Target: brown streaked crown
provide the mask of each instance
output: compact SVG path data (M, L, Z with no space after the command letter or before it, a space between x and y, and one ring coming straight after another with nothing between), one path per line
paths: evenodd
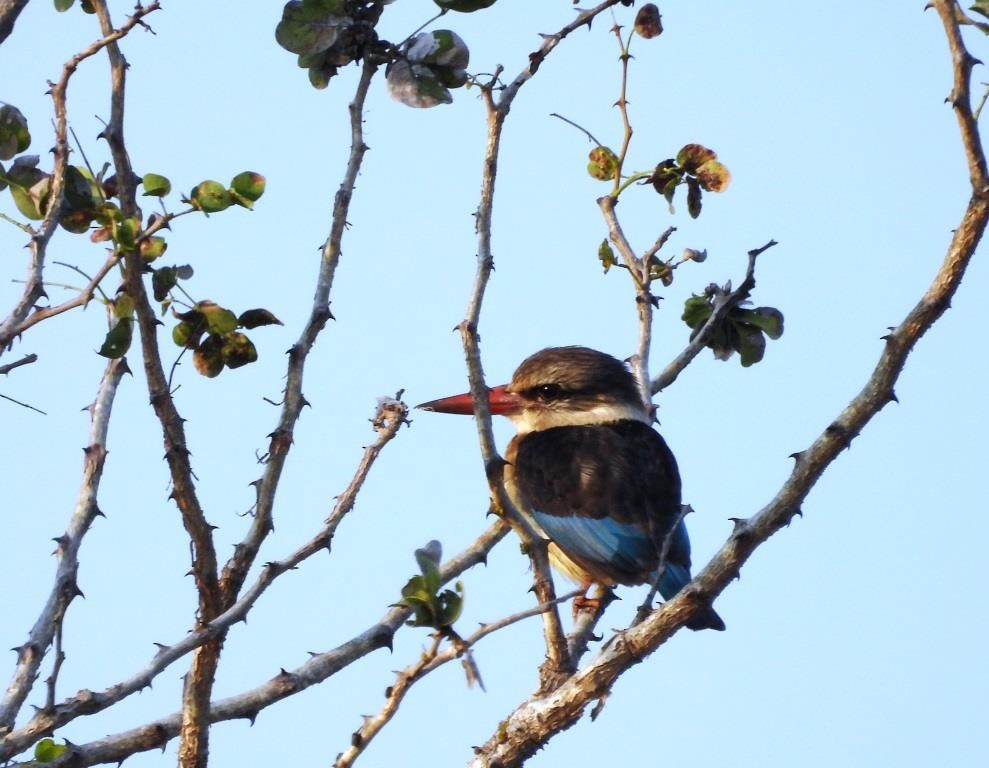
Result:
M530 428L538 429L569 423L584 423L581 412L587 413L589 422L610 421L622 418L645 420L645 410L634 378L621 361L607 354L582 346L544 348L524 360L513 375L508 391L517 394L527 405L523 410L529 412L529 416L518 421L530 422ZM534 423L536 410L544 412ZM549 415L554 411L559 414L559 419ZM563 411L569 413L564 419Z

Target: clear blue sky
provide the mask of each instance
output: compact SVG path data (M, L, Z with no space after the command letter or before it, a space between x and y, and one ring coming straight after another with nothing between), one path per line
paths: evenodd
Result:
M634 164L645 169L693 140L714 148L733 172L733 184L693 221L644 190L620 204L625 231L641 250L671 223L678 227L671 248L707 248L709 260L681 271L657 314L653 359L657 368L684 345L681 302L710 282L742 279L746 251L774 237L780 244L761 258L755 299L785 312L786 333L751 370L703 355L659 401L661 430L679 458L697 564L703 564L730 532L728 518L753 515L772 497L792 466L788 455L807 446L865 383L888 327L899 323L933 276L968 196L967 174L949 107L950 63L939 20L920 3L859 3L854 11L779 1L759 3L665 2L663 37L634 43L630 90ZM986 759L987 514L984 489L987 365L982 345L987 264L978 256L950 311L917 348L896 390L901 402L884 410L814 489L800 519L761 548L717 604L728 632L682 633L618 683L600 717L561 735L529 763L536 768L617 764L771 767L975 765ZM177 220L166 260L195 266L191 293L242 309L265 305L286 324L256 331L260 362L207 381L182 364L177 404L186 419L202 498L224 557L245 530L259 454L275 422L285 358L311 307L311 285L349 142L345 108L357 77L351 68L318 93L272 37L282 3L173 2L123 43L131 65L127 141L137 171L165 173L181 191L249 168L267 175L269 190L254 210ZM305 393L312 405L300 422L263 560L282 557L317 529L359 461L376 398L403 388L410 404L465 389L457 324L462 319L475 267L474 227L485 116L475 91L459 91L452 106L415 112L388 99L380 77L367 103L367 159L356 191L328 325L307 367ZM594 201L605 189L585 174L587 139L548 113L562 113L610 144L620 140L616 44L603 23L566 41L521 92L508 119L495 206L495 271L482 318L484 364L491 384L506 380L522 357L546 345L582 343L625 358L637 342L633 297L624 273L602 275L595 250L606 233ZM411 551L434 537L455 553L486 526L486 488L471 421L421 413L387 450L334 542L334 551L281 578L227 642L216 693L230 696L347 639L381 615L415 567ZM104 688L148 662L155 646L179 639L193 619L187 544L169 493L159 431L139 373L119 391L98 520L80 556L83 599L69 609L60 695ZM101 372L102 309L95 306L34 328L10 354L37 352L40 361L0 381L0 392L48 411L46 417L1 401L4 517L0 582L6 585L0 648L21 644L52 581L51 537L61 534L75 499L91 401ZM395 720L360 760L367 766L460 766L534 686L543 650L540 624L529 620L485 641L475 651L488 691L469 690L453 664L418 685ZM425 630L407 630L394 645L247 723L222 724L212 732L212 764L219 768L275 762L327 765L427 639ZM0 51L0 96L26 113L41 155L52 145L46 79L57 79L63 60L98 36L95 18L35 0ZM502 0L486 13L444 19L470 44L472 72L519 71L541 38L572 18L571 2ZM468 596L462 630L532 605L527 561L510 538L464 579ZM56 734L80 744L177 710L182 665L177 663L143 694ZM108 157L98 117L108 114L105 58L85 64L70 86L70 120L95 166ZM0 307L8 311L26 268L23 233L0 221ZM428 16L433 3L402 0L387 8L381 30L400 40ZM59 234L50 257L90 270L103 260L103 247ZM626 588L601 627L623 627L642 594ZM128 761L135 767L174 763L175 745ZM71 271L49 268L50 281L79 283ZM985 39L971 37L974 56L989 57ZM113 2L120 22L132 4ZM5 192L0 211L15 213Z

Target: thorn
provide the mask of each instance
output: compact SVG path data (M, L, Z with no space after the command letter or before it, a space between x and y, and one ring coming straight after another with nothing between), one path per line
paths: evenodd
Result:
M889 401L892 402L899 404L899 401L897 396L895 392L891 390L889 394Z
M376 635L374 639L375 645L378 647L386 647L391 653L393 650L393 631L384 629Z
M797 451L789 455L789 458L793 459L798 464L803 460L805 453L804 451Z
M591 720L594 722L603 709L609 696L609 695L606 691L598 700L590 712Z

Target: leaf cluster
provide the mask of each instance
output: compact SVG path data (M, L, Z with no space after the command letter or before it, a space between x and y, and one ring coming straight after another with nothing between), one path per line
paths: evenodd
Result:
M387 64L386 79L389 94L398 101L410 107L426 108L453 101L449 89L464 86L468 81L469 48L453 30L443 29L419 33L398 44L379 38L376 27L384 7L390 0L292 0L284 5L282 17L275 30L275 38L279 45L297 56L298 66L307 70L311 84L318 89L325 89L340 68L365 59ZM469 13L489 7L497 0L434 0L442 15L450 11Z
M258 356L256 348L248 336L237 329L248 329L282 323L268 310L260 308L248 310L239 315L207 299L196 303L190 311L172 314L180 321L172 330L172 339L177 346L193 350L193 364L199 373L210 378L218 376L224 368L234 369L256 361Z
M700 144L692 143L682 147L675 159L669 158L658 163L648 180L658 193L664 196L672 211L674 197L676 188L684 184L687 188L687 206L689 215L694 219L700 215L702 204L702 191L721 193L729 186L731 178L728 168L719 161L714 151Z
M729 310L721 321L708 331L706 346L711 348L716 358L722 360L728 360L734 352L738 352L742 366L747 367L762 360L766 346L766 338L776 340L782 336L784 327L783 315L778 309L771 307L746 308L741 306L735 306ZM717 291L709 290L703 295L694 295L686 300L682 317L683 321L692 329L691 340L701 332L714 310Z
M415 550L415 556L422 574L411 577L401 592L402 598L396 605L410 608L413 612L413 617L407 623L411 626L424 626L439 629L450 627L459 617L462 611L464 595L464 589L461 580L455 583L454 590L446 589L440 592L441 583L440 566L442 551L440 543L434 540L421 549Z

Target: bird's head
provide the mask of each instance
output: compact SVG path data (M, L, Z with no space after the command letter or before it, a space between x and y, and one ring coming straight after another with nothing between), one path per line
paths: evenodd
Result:
M506 416L513 422L520 434L563 426L590 425L630 419L650 423L649 415L641 400L635 380L622 362L611 356L585 347L572 346L546 348L528 357L516 370L510 383L490 389L488 395L489 413ZM474 403L470 394L466 393L423 403L418 408L437 412L470 415L474 413Z

